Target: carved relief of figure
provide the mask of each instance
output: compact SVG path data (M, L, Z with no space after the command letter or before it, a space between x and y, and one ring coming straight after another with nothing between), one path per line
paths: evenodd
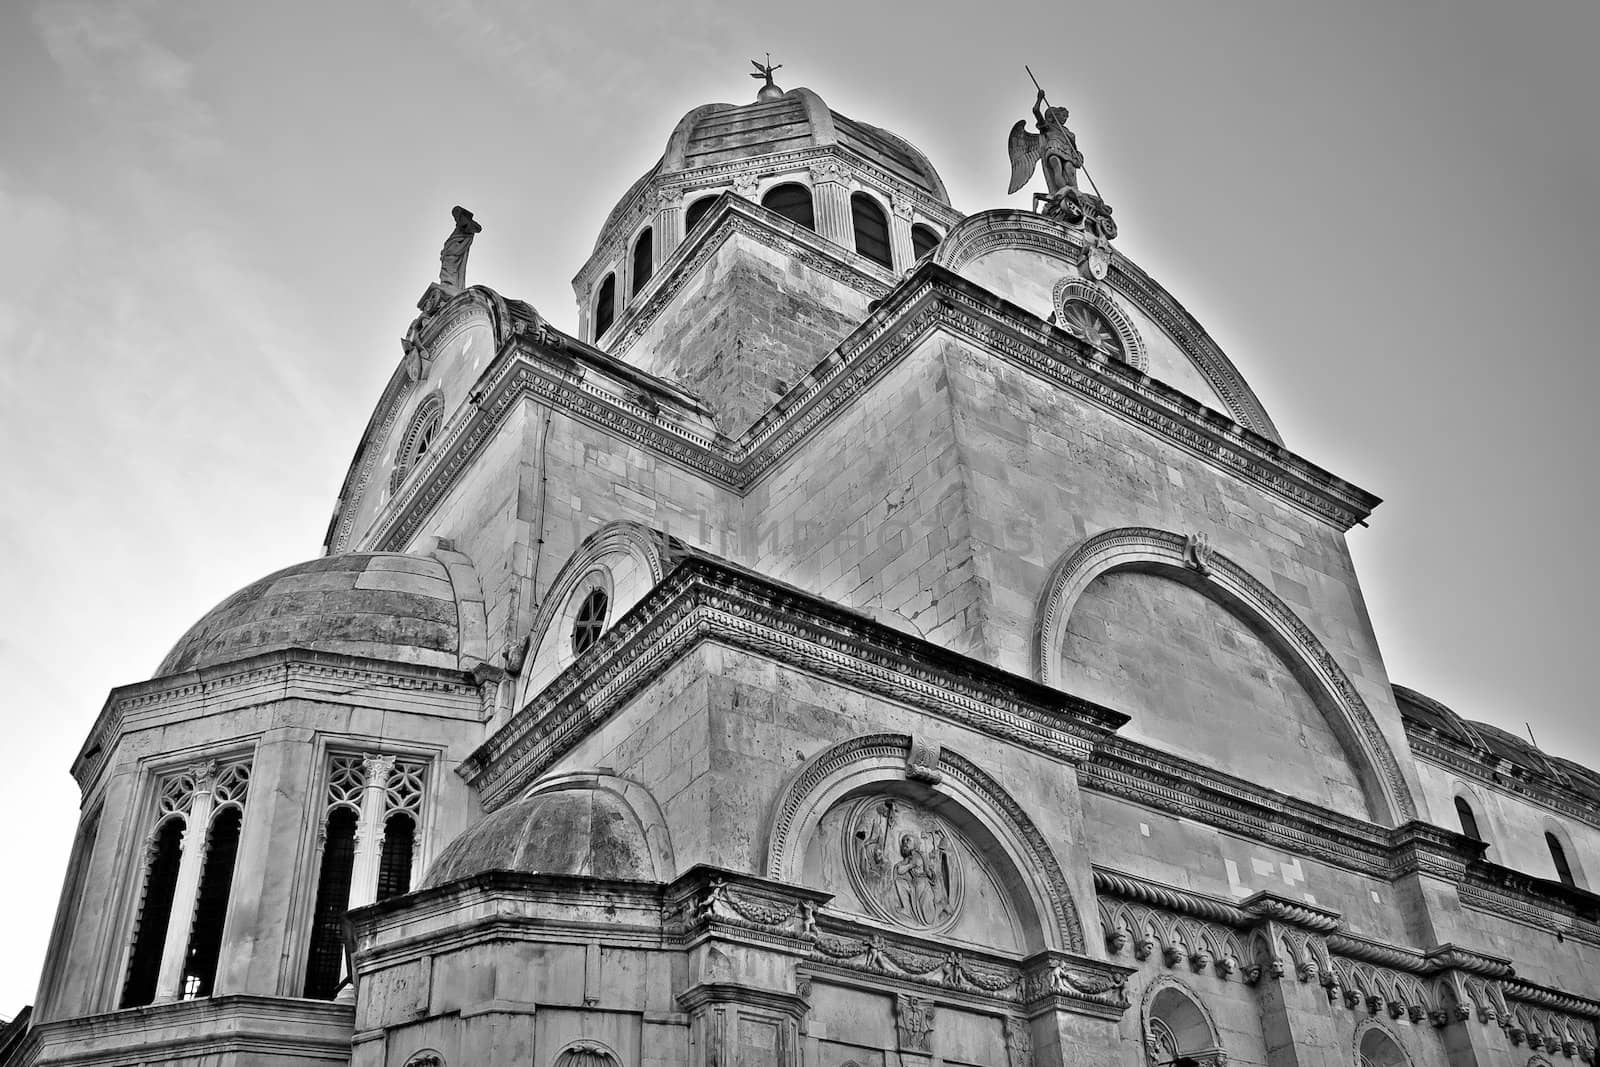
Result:
M475 235L482 231L482 226L474 221L472 212L458 205L452 209L455 227L443 246L440 256L441 265L439 283L443 286L458 290L464 287L468 254Z
M934 1026L935 1006L926 999L899 993L896 998L896 1021L900 1046L904 1050L927 1053L932 1053L932 1033Z
M909 809L895 800L886 800L861 807L847 825L855 831L847 841L854 878L868 905L885 916L912 927L927 928L939 925L954 915L958 901L951 882L958 872L947 833L932 816Z

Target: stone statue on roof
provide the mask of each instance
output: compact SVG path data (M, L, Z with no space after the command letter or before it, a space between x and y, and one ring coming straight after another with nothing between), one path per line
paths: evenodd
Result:
M1064 107L1040 108L1046 101L1045 92L1040 88L1033 107L1038 133L1027 132L1025 119L1016 121L1008 136L1008 152L1013 169L1008 194L1017 192L1030 180L1037 165L1042 164L1048 191L1043 196L1047 203L1056 204L1078 192L1077 172L1085 162L1077 147L1075 136L1065 124L1070 112Z
M472 212L458 205L451 210L455 224L452 232L443 245L440 256L441 266L439 280L439 285L458 291L465 287L466 264L471 245L476 234L482 231L482 226L474 221Z

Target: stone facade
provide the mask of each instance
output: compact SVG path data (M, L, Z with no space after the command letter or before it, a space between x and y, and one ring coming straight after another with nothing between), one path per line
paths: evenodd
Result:
M114 690L74 766L85 804L36 1005L0 1034L0 1061L9 1064L510 1064L642 1067L1094 1067L1426 1067L1593 1062L1600 1003L1600 778L1389 682L1344 537L1379 501L1292 451L1228 358L1170 293L1080 222L1005 209L960 216L926 158L898 137L830 111L814 93L766 88L758 104L694 109L607 220L577 279L577 336L484 286L431 285L348 470L321 559L287 568L230 596L181 639L154 679Z

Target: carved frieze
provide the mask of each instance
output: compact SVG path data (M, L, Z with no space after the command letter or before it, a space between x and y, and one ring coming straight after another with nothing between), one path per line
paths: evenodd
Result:
M933 1050L933 1036L936 1008L928 999L901 993L897 994L895 1003L896 1025L900 1050L931 1054Z

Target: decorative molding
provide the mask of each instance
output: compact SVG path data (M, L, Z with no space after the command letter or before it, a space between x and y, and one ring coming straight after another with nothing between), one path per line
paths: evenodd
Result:
M1382 802L1392 823L1416 818L1416 806L1400 766L1373 715L1350 678L1309 627L1281 599L1239 564L1208 546L1204 557L1206 590L1220 590L1226 597L1211 596L1226 608L1265 624L1281 646L1314 678L1337 714L1327 715L1329 724L1356 765L1371 803ZM1196 556L1194 538L1148 527L1126 527L1095 534L1064 555L1053 568L1040 597L1035 630L1034 660L1038 678L1047 684L1065 688L1059 665L1070 613L1082 592L1097 578L1109 572L1131 568L1153 570L1180 581Z
M1071 763L1082 759L1096 742L1125 720L1119 714L1066 694L1058 693L865 618L849 610L699 554L689 556L588 651L461 764L458 772L481 793L486 809L493 810L534 779L663 670L702 641L715 641L862 690L880 694ZM940 768L949 773L953 756L947 752Z

